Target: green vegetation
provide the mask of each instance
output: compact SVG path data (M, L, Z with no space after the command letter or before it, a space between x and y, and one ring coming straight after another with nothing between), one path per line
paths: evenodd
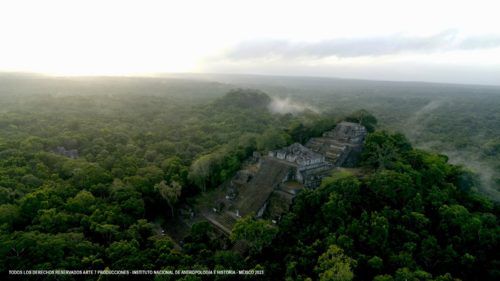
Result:
M210 76L213 81L228 82L243 87L257 87L273 96L286 97L309 105L321 112L328 113L332 112L337 116L346 116L364 108L377 117L380 128L404 133L416 147L447 155L452 163L466 166L479 175L482 183L481 190L500 202L500 109L500 87L491 86L379 81L340 79L309 77L279 77L242 75L238 76L226 75Z
M271 245L273 239L278 231L278 229L269 222L264 220L257 220L252 217L254 216L247 216L243 218L236 223L232 230L231 236L231 240L236 241L243 240L248 242L252 253L257 253L261 251L263 247Z
M172 79L63 79L32 77L2 77L1 81L0 106L0 272L10 269L264 269L266 280L500 280L498 204L478 193L480 178L465 168L448 163L448 156L414 148L404 135L382 131L375 128L400 128L419 108L433 101L430 94L402 98L390 91L383 96L359 95L356 100L348 95L314 92L301 98L320 108L330 108L335 114L306 111L300 114L273 114L267 109L271 98L262 92L254 90L231 90L229 85L207 82L189 82ZM362 122L372 131L367 139L361 165L355 175L346 172L333 174L324 180L321 188L300 192L289 211L277 224L247 217L237 223L230 238L224 237L207 222L193 224L188 236L178 245L161 229L174 229L180 208L202 192L213 189L231 177L254 151L266 151L298 141L303 143L333 127L342 114L349 120ZM455 96L458 104L448 104L449 98L439 105L443 112L433 112L421 126L429 128L409 136L422 142L447 140L450 144L442 149L467 152L482 151L480 162L498 166L498 113L492 110L499 98L490 93L474 101L482 105L475 112L467 103L473 100L461 93ZM245 241L250 250L243 255L231 250L233 241ZM368 103L367 109L381 117L379 121L362 109ZM475 137L469 133L472 127L476 128ZM464 130L456 126L462 121ZM201 280L196 277L181 280ZM323 87L319 80L316 89ZM419 123L423 115L414 119Z
M301 137L307 138L318 123L334 125L334 121L323 121L319 115L299 116L271 114L266 107L270 98L262 92L250 90L232 90L226 95L209 102L192 104L190 97L125 93L63 95L57 97L43 93L25 96L22 100L17 96L3 95L0 99L10 106L0 108L0 272L10 269L56 269L60 268L97 269L111 268L144 269L171 267L213 267L216 262L223 267L233 253L218 252L229 242L211 242L216 234L209 225L195 226L183 246L185 252L179 252L167 236L162 235L160 228L169 229L174 222L172 216L178 207L200 192L215 187L232 176L239 168L242 162L257 149L264 150L287 144L294 140L287 132L293 130L298 123L303 130Z
M429 153L413 148L403 135L376 131L367 137L362 166L367 171L361 179L344 172L325 179L321 187L312 191L304 191L297 197L290 213L286 215L279 225L279 232L271 245L252 257L260 264L266 264L272 281L286 275L286 280L309 280L308 278L323 280L495 280L500 277L498 252L500 229L498 222L499 207L472 190L476 183L471 175L461 167L448 164L446 156Z

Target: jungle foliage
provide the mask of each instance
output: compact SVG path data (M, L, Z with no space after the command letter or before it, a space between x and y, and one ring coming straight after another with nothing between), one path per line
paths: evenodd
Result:
M334 127L342 115L310 112L299 114L273 114L266 108L271 98L262 91L235 89L220 83L154 79L51 79L2 77L0 117L0 273L12 269L214 269L265 269L267 280L498 280L500 264L498 254L500 232L498 204L478 193L479 178L465 168L449 164L446 156L413 148L404 135L375 129L398 119L404 109L390 116L387 112L379 122L369 113L345 108L338 111L349 120L362 122L370 128L361 163L362 177L339 172L324 180L320 189L303 191L296 197L291 209L277 224L246 218L238 223L232 240L246 240L251 249L247 255L227 250L232 241L219 235L208 222L194 224L180 248L160 230L175 227L173 218L178 207L205 190L214 188L231 177L254 151L266 151L298 141L302 143ZM497 99L492 95L483 100L489 119L488 143L477 147L496 164L495 127L498 113L489 110ZM425 96L402 103L391 97L382 98L370 111L383 112L381 103L410 108L415 104L426 105ZM464 130L454 133L453 146L457 146L465 133ZM431 126L431 132L442 138L441 126ZM328 101L326 96L316 95L316 101ZM454 116L448 116L449 124L455 124ZM475 125L477 120L463 124L468 127ZM182 280L202 280L196 277L187 277ZM469 150L469 138L463 146Z
M266 264L271 280L284 276L286 280L460 280L496 280L500 277L498 252L500 233L500 226L498 222L499 206L476 192L473 187L478 184L477 179L462 167L449 164L446 156L427 152L413 148L404 136L376 130L367 137L361 165L365 172L361 178L347 172L334 174L324 180L320 189L302 191L295 200L291 212L286 215L279 225L279 232L271 245L253 257L259 264Z
M150 94L111 93L107 95L73 94L58 96L47 94L27 95L23 97L4 95L0 98L5 105L0 113L0 271L5 273L9 269L105 269L148 269L168 267L182 268L224 266L232 266L240 263L234 253L223 251L219 242L214 242L210 225L202 224L192 228L192 233L185 241L182 252L175 248L171 240L161 232L161 228L168 229L179 205L207 189L214 188L234 175L244 160L257 150L266 150L289 144L299 136L304 139L333 127L336 120L316 114L304 116L271 114L268 110L269 96L259 91L235 89L206 103L191 103L190 97Z

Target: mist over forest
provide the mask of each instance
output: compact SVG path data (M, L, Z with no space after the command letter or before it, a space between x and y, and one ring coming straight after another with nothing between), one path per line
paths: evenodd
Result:
M312 77L205 74L168 74L151 77L58 77L33 74L1 73L0 81L0 271L18 270L89 269L95 270L144 269L177 270L247 269L265 273L257 280L367 280L382 281L425 280L429 281L498 280L500 262L498 258L500 181L500 87L494 86L358 80ZM308 142L331 134L342 125L363 127L363 148L351 163L337 167L320 177L316 188L306 188L297 180L280 180L279 160L269 160L273 151L295 147L308 151ZM224 204L232 200L257 200L261 193L238 193L235 182L263 188L267 176L276 187L263 206L242 215ZM168 276L157 274L142 277L147 280L234 280L235 276ZM283 185L298 189L281 198ZM94 275L84 280L102 280Z
M399 82L307 77L254 76L244 75L186 75L184 76L210 81L224 82L244 87L260 89L274 96L298 102L320 111L341 115L363 108L373 113L380 121L381 128L404 133L417 147L424 148L447 155L452 163L464 165L481 175L484 191L498 200L500 188L500 158L498 154L500 135L500 87L496 86L448 84L417 82Z
M146 0L0 0L0 280L85 281L137 280L152 281L500 281L500 21L498 0L453 1L344 0L215 0Z
M101 96L118 98L117 95L140 96L155 96L171 99L184 105L202 104L214 99L235 88L249 88L262 90L271 96L273 100L269 107L272 112L283 114L310 111L325 113L330 115L341 116L360 109L366 109L375 115L379 121L380 128L404 133L416 146L447 155L452 163L463 165L479 175L482 183L481 190L496 200L500 200L500 159L499 155L500 143L500 87L495 86L448 84L417 82L400 82L310 77L298 77L251 75L200 74L167 74L156 77L53 77L30 74L2 74L1 79L2 87L0 91L3 104L26 102L30 100L40 102L45 98L63 97L68 101L82 95L86 101L100 105L100 110L106 110L106 100ZM7 111L9 107L3 106L0 111Z

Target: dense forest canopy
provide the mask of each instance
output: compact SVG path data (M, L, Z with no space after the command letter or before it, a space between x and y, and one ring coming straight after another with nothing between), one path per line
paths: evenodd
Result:
M66 107L73 100L72 114L96 114L94 106L100 106L100 113L108 112L112 114L121 108L113 108L119 103L107 101L119 99L121 104L126 103L131 107L135 104L146 106L143 95L172 99L170 105L176 107L189 104L205 104L235 88L250 88L259 89L269 94L273 98L291 98L301 105L307 105L317 111L340 116L362 109L366 109L376 116L381 128L403 132L417 147L448 155L452 163L465 165L479 174L483 183L483 191L496 198L500 198L500 112L500 86L490 86L446 84L411 82L394 82L305 77L198 74L193 76L187 74L153 78L115 77L82 77L58 78L35 75L4 74L0 76L0 113L23 103L23 110L37 111L48 105L47 100L67 100ZM86 106L80 106L75 110L77 96L88 97L78 102L85 102ZM137 97L124 100L119 97L124 94ZM63 106L52 106L52 110L63 110ZM91 108L92 112L84 111Z
M275 277L286 276L286 280L308 280L312 279L327 280L494 280L499 278L498 241L500 230L498 222L499 206L471 190L475 184L474 177L460 167L448 164L446 156L429 153L413 148L403 135L377 131L368 136L361 166L365 169L365 176L359 177L346 173L338 173L324 180L321 187L312 191L304 191L296 198L292 210L279 225L279 231L272 244L254 257L261 263L268 265ZM279 257L284 257L283 263Z
M339 115L347 115L360 109L366 109L377 117L380 127L392 131L402 131L417 147L448 155L452 163L464 165L478 173L483 183L483 190L496 199L500 200L500 110L500 87L494 86L445 84L414 82L398 82L306 77L232 75L179 75L179 77L196 79L206 81L216 81L234 84L243 87L258 88L273 96L288 97L311 106L322 112L333 112Z
M498 204L480 193L481 179L466 168L449 164L447 156L414 148L404 135L380 129L402 126L401 119L414 104L429 105L430 95L398 97L393 91L376 103L377 95L360 94L354 102L333 92L331 99L312 90L312 94L296 102L318 101L311 106L331 109L290 114L272 114L268 105L277 97L258 90L244 90L220 83L171 79L113 78L57 78L4 76L0 80L0 131L0 272L12 269L124 269L232 268L264 269L269 280L498 280L500 263L497 250L500 233ZM193 225L181 248L160 230L173 227L179 206L231 178L245 160L255 151L263 152L320 135L343 119L364 123L370 130L360 164L361 174L337 173L325 179L319 189L301 192L296 198L290 212L276 225L249 217L240 221L229 238L220 237L210 223L198 223ZM417 138L441 141L448 137L454 152L462 146L465 152L485 151L480 160L489 165L497 165L498 112L491 110L500 99L492 93L485 93L475 101L483 105L455 136L449 130L471 110L467 96L458 94L456 104L445 98L440 107L447 111L420 125L430 127ZM246 240L251 249L244 255L227 249L232 240ZM466 130L487 119L485 125L474 128L485 139L471 139ZM377 118L360 108L370 103L369 109ZM217 276L215 280L231 280L231 277ZM183 280L202 280L191 276ZM384 112L383 104L392 109ZM164 275L157 280L169 280Z

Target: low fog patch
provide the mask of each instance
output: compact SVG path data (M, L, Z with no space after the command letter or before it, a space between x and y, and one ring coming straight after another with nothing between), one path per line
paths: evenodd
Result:
M495 183L495 170L486 162L484 160L478 159L477 154L465 150L461 151L455 150L448 150L438 149L438 147L442 147L443 143L439 141L431 141L433 142L420 143L416 146L420 149L447 155L450 164L463 166L479 176L480 186L477 186L478 190L486 194L495 201L500 202L500 191Z
M285 114L289 113L294 114L300 113L306 111L318 112L315 108L310 105L303 103L295 101L292 101L289 97L285 98L273 97L270 103L269 104L269 109L272 113Z

